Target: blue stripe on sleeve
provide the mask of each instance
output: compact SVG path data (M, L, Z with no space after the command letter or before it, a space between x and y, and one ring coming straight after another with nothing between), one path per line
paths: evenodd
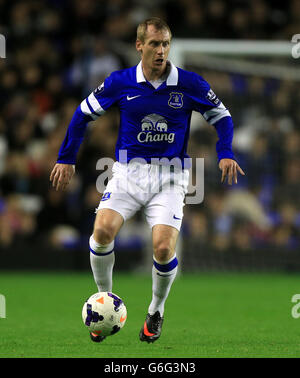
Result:
M86 98L86 102L91 112L96 115L98 116L100 115L96 112L95 112L90 103L88 99L89 98Z

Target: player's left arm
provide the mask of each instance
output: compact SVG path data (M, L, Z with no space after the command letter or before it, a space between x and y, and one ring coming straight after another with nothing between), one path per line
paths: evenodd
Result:
M192 83L192 96L195 105L194 110L199 111L207 122L215 127L218 135L218 140L216 144L216 150L219 162L219 167L222 172L221 183L225 182L227 177L228 184L237 183L238 173L245 175L245 174L237 162L232 149L233 133L234 128L232 118L230 113L205 80L200 76L195 74Z
M228 185L232 185L233 181L236 185L237 184L237 180L238 172L243 175L245 175L244 171L243 171L239 165L235 160L227 158L222 158L219 163L219 167L222 172L221 183L222 181L222 183L226 181L226 177L228 180Z
M221 181L222 183L226 182L226 177L229 185L232 185L232 183L237 184L238 173L245 176L244 172L235 159L234 154L232 150L233 130L233 122L231 116L226 114L225 116L216 121L213 125L217 131L218 137L218 141L216 145L216 149L218 156L219 163L219 167L222 172Z

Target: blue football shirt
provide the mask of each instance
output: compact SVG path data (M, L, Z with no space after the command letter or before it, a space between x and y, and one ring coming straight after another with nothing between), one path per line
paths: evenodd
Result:
M118 137L116 145L116 159L120 161L120 150L127 150L127 162L134 158L142 158L150 163L152 158L178 158L182 161L188 157L187 152L191 116L193 111L200 112L209 124L216 125L225 119L231 124L231 117L229 112L215 94L208 83L199 75L176 67L168 61L168 74L165 81L156 88L144 78L141 62L136 66L111 73L100 86L81 102L80 107L75 114L70 125L69 130L60 151L58 162L74 163L74 151L77 151L82 140L82 135L72 135L85 127L79 126L99 117L115 104L120 110L120 121ZM231 149L232 134L231 130L225 138L226 142L220 141L220 154L224 157L234 158ZM222 131L218 136L223 139ZM76 123L78 127L75 133Z

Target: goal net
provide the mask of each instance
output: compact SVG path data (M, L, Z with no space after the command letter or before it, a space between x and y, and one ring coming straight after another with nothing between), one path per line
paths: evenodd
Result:
M184 269L227 269L300 270L299 246L300 204L299 197L300 181L300 128L299 93L300 69L299 62L291 54L292 46L291 42L263 41L189 40L173 39L170 55L170 59L176 66L199 73L211 86L214 91L231 113L235 127L233 147L238 162L246 173L245 177L239 176L239 184L231 187L220 183L220 173L216 161L215 145L217 137L213 126L207 124L201 115L193 112L189 148L189 153L192 158L200 157L204 159L205 172L204 201L200 204L185 206L185 219L182 230L182 261Z

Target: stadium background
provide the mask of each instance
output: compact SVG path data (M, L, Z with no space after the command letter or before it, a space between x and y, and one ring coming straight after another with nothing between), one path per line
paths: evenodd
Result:
M121 0L103 1L41 1L29 0L8 2L0 1L0 31L6 38L7 58L0 60L0 252L2 268L54 268L88 269L87 247L92 228L95 208L101 198L94 185L100 172L96 170L96 162L101 156L114 157L114 145L117 133L118 115L113 109L90 126L78 157L77 173L66 193L53 191L49 182L49 174L55 162L59 148L75 107L112 71L132 65L132 53L137 63L138 57L133 50L137 22L151 15L161 16L169 23L175 38L288 41L299 31L300 1L279 2L253 1L125 1ZM240 177L236 189L221 185L215 150L216 133L209 125L193 126L189 148L191 156L205 157L205 192L203 204L186 206L182 232L182 268L187 270L208 269L272 269L299 270L300 182L300 130L299 93L297 81L248 76L232 72L219 73L206 69L200 72L231 111L239 138L234 147L237 159L246 173L246 177ZM141 269L145 263L150 234L141 214L137 214L122 230L116 241L118 253L116 269Z
M114 157L113 149L117 134L118 114L114 109L90 125L78 157L77 171L67 192L56 192L50 185L49 176L67 127L76 107L112 71L137 63L138 57L134 50L136 23L149 16L161 16L169 23L175 37L195 40L289 42L300 30L300 1L287 1L159 0L42 0L10 1L0 0L0 33L6 37L6 58L0 61L0 357L9 357L173 357L300 357L298 306L293 307L292 298L299 292L300 150L299 72L289 78L289 69L298 67L299 61L288 54L283 57L245 56L228 69L228 62L201 54L186 56L186 65L204 76L231 112L236 126L234 148L238 161L246 173L236 186L221 185L215 150L216 132L198 116L193 118L189 150L192 157L205 157L205 190L203 204L186 206L182 232L178 247L182 272L175 281L167 302L163 334L159 342L149 346L139 342L138 335L151 294L151 258L150 231L140 212L123 227L116 241L116 259L114 289L126 302L129 317L123 331L99 346L90 341L81 320L82 301L96 290L89 264L88 241L100 196L94 183L101 172L96 170L96 162L101 157ZM238 68L245 67L245 63L255 69L243 74ZM258 62L263 73L255 75ZM273 68L279 64L282 70ZM182 321L182 306L185 315Z

